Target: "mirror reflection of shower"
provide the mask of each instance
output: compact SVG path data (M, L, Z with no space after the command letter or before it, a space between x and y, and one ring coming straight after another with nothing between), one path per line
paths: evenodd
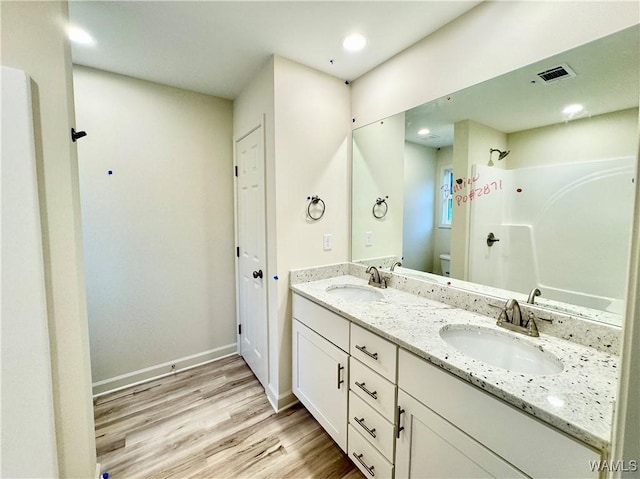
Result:
M493 160L492 159L492 155L494 152L498 152L498 161L502 160L503 159L510 154L510 150L503 150L492 148L490 148L490 158L488 164L488 166L494 166Z

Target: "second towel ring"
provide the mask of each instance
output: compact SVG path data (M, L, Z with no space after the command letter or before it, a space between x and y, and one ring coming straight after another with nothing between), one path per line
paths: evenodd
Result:
M385 196L385 198L380 198L382 197L377 198L373 206L372 211L374 217L378 219L385 217L388 211L388 205L386 200L389 196Z
M307 198L309 202L307 212L308 217L315 221L321 219L325 212L326 207L324 201L317 195ZM316 215L314 216L311 211L312 205L317 205L319 212L316 212Z

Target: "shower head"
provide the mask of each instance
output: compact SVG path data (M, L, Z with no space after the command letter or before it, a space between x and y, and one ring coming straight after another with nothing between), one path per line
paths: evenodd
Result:
M497 152L499 153L498 160L501 160L508 156L510 152L510 150L504 150L504 151L497 149L491 148L490 151L490 157L493 152Z

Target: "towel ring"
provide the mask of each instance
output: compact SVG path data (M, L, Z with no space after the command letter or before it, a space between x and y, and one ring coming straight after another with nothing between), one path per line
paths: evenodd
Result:
M388 211L388 204L385 200L389 197L385 195L385 198L380 198L382 197L377 198L373 206L372 211L374 217L378 219L385 217Z
M319 220L323 217L326 208L325 203L318 195L316 195L307 198L309 202L307 212L308 217L315 221ZM312 205L318 206L319 214L317 211L315 216L312 214L311 209Z

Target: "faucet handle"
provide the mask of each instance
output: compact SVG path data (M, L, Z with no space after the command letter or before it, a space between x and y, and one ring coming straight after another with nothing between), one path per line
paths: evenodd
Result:
M531 311L528 312L527 330L527 334L532 337L539 337L539 332L536 324L534 318L534 313Z
M508 324L509 320L507 315L507 311L505 308L501 308L501 311L498 317L496 324L501 327L502 323L507 322Z

